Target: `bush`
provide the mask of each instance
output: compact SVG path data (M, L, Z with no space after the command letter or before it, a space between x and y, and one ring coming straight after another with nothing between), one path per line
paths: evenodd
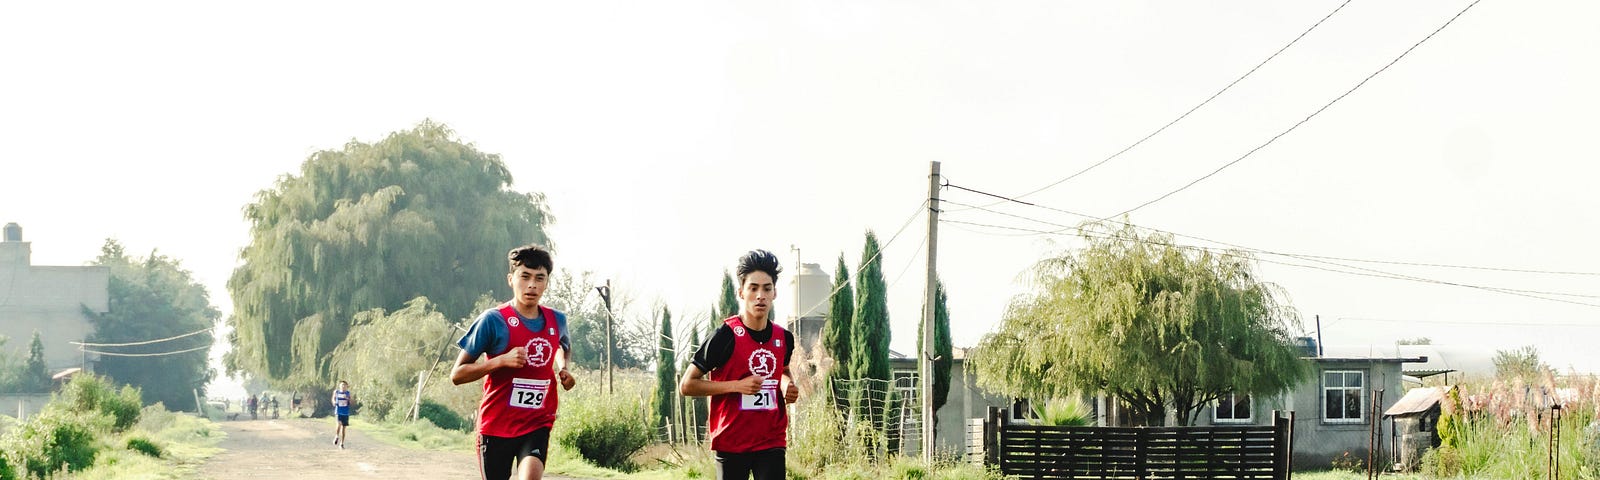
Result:
M126 442L126 447L130 450L138 452L154 458L161 458L164 454L163 449L150 440L140 437L129 437Z
M639 451L654 439L650 420L645 413L645 404L649 399L643 396L632 396L623 394L607 395L599 391L600 385L593 385L588 388L581 387L562 399L561 420L554 429L561 444L578 452L580 456L600 467L631 471L637 468L628 460L630 456ZM570 401L578 397L583 401Z
M430 400L424 400L419 407L419 417L428 420L436 426L449 430L464 431L469 431L472 426L467 420L444 405Z
M112 431L120 432L135 424L138 420L142 405L140 389L125 385L119 393L107 378L85 374L75 376L62 390L57 401L51 401L51 408L65 408L74 412L87 413L104 413L112 419Z
M42 478L65 468L69 471L78 471L92 465L98 452L94 435L96 421L105 419L89 415L48 409L24 424L7 438L8 448L30 476Z
M1075 396L1064 398L1054 398L1034 407L1036 415L1044 425L1061 426L1089 426L1093 423L1091 409L1080 399Z
M7 457L4 452L0 452L0 480L17 480L15 469L11 466Z

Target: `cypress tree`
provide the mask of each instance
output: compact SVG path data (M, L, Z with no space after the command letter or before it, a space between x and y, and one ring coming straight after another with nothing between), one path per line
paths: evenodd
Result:
M848 396L840 394L847 391L842 389L846 384L840 381L850 379L851 322L854 314L854 294L850 282L849 270L842 253L839 257L834 278L830 307L822 332L823 347L833 362L828 376L829 382L825 391L828 396L833 397L837 407L842 413L848 406Z
M883 276L879 243L874 233L869 230L866 235L861 263L862 267L857 279L856 306L851 326L850 375L854 379L863 381L857 386L856 414L859 421L869 421L874 426L882 423L884 394L890 387L889 345L890 341L890 322L887 308L886 283Z
M655 410L658 417L658 425L670 425L673 414L672 404L676 389L677 372L675 361L674 343L670 311L663 306L661 313L659 344L657 362L657 390L655 398Z

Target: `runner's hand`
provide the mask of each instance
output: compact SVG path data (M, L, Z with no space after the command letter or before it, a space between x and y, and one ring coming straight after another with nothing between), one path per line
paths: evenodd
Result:
M525 347L515 347L506 353L499 356L493 360L499 363L500 367L517 369L525 367L528 362Z
M796 402L799 397L799 391L796 385L792 381L788 381L785 388L784 399L786 404L791 404Z
M571 390L575 384L575 380L574 376L564 369L557 373L558 379L559 379L564 390Z
M749 395L756 394L760 392L764 380L763 376L751 375L733 382L735 383L734 392Z

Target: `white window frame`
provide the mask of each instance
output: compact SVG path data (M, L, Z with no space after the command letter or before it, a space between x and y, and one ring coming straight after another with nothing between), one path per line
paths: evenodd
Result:
M1321 374L1321 390L1320 401L1322 422L1332 424L1361 424L1366 422L1365 411L1367 399L1366 393L1368 386L1366 371L1362 370L1324 370ZM1328 392L1336 390L1342 392L1357 391L1360 401L1353 417L1347 418L1331 418L1327 417L1328 409ZM1342 386L1336 387L1329 386L1329 374L1356 375L1360 378L1361 386L1357 387ZM1339 395L1342 400L1344 395Z
M1254 399L1251 395L1243 394L1230 393L1224 395L1219 398L1214 405L1213 412L1213 424L1250 424L1254 422L1254 415L1255 409L1253 403ZM1231 406L1236 403L1239 397L1243 397L1243 401L1247 403L1249 415L1244 418L1231 418L1232 412ZM1226 409L1230 414L1230 418L1224 418L1221 414L1224 410L1224 404L1230 406Z

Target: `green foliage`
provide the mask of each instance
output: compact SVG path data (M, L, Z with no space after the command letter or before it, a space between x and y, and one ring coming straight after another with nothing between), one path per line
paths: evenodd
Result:
M862 267L857 279L856 306L851 324L850 374L852 379L890 380L889 358L890 324L887 302L887 286L883 275L881 250L876 235L869 230L866 235L861 262ZM855 402L856 418L881 425L884 397L872 389L860 389L861 394Z
M1441 408L1441 414L1437 422L1436 429L1440 438L1442 447L1459 448L1462 442L1463 416L1464 411L1459 389L1451 387L1447 389Z
M1060 398L1054 398L1040 404L1034 404L1035 414L1042 424L1056 426L1091 426L1093 422L1093 415L1090 407L1077 396L1069 396Z
M1535 346L1529 345L1516 350L1497 350L1492 360L1495 370L1496 378L1505 381L1520 379L1526 384L1537 384L1543 379L1544 375L1553 370L1542 361L1540 354Z
M688 404L689 416L689 426L697 438L703 436L702 430L708 424L709 408L709 399L705 397L688 397L683 400ZM691 327L689 340L687 344L691 349L696 351L702 346L700 329ZM686 371L691 367L692 355L684 358L682 368Z
M471 431L474 426L467 419L439 403L429 400L423 400L419 406L419 418L427 420L437 427L449 430L460 431Z
M406 303L404 308L387 313L379 308L355 314L349 336L332 352L330 370L336 378L348 381L352 391L358 396L363 413L378 418L387 418L393 415L407 416L415 392L418 372L434 368L451 350L451 342L456 333L449 322L427 298L419 297Z
M48 408L6 435L6 448L29 476L44 479L64 468L69 471L80 471L93 463L98 451L94 433L97 429L97 423L104 423L102 418L93 413L76 412L61 408Z
M556 440L562 445L572 449L585 459L601 467L631 471L637 468L629 462L629 457L651 442L654 436L651 420L646 412L649 399L636 395L609 395L604 393L604 382L582 383L571 392L563 392L560 427L555 429ZM624 384L616 386L618 391L642 391L648 387L648 380L641 378L630 380L625 376L618 379Z
M997 330L985 336L968 362L976 369L981 387L1016 397L1062 397L1077 391L1101 391L1120 399L1148 424L1160 424L1166 405L1176 406L1180 423L1187 425L1195 412L1225 393L1243 393L1266 397L1284 392L1304 379L1310 368L1291 345L1290 332L1298 318L1292 307L1278 303L1278 287L1257 281L1248 253L1193 251L1173 244L1169 234L1144 234L1130 226L1108 231L1103 224L1087 224L1079 229L1087 247L1039 262L1035 268L1034 292L1014 299Z
M21 390L25 392L48 392L51 385L51 376L44 359L42 338L39 332L35 329L29 347L29 352L17 383Z
M221 314L210 302L206 291L176 259L154 253L144 258L128 256L120 242L108 238L94 264L109 268L109 311L103 314L87 312L96 327L88 341L98 343L123 343L172 337L211 327ZM194 389L202 389L212 376L207 362L213 335L201 334L154 344L128 347L100 347L105 350L121 353L157 353L201 349L172 355L140 357L103 356L96 370L116 382L140 387L147 402L160 402L182 410L196 409Z
M677 394L677 374L675 358L675 351L670 310L664 307L661 311L656 366L656 385L653 410L657 418L653 425L664 426L671 423L673 416L673 402Z
M834 295L829 300L829 308L826 322L822 323L822 347L834 361L827 374L829 386L850 379L850 350L854 343L850 341L850 323L856 316L856 295L850 287L850 267L845 266L845 254L841 253L838 256L838 266L834 268ZM849 406L848 399L834 393L834 389L827 387L827 397L834 397L835 408L843 412Z
M90 374L79 374L72 377L46 409L60 409L72 412L94 415L103 414L109 419L111 429L116 432L124 431L138 422L142 407L141 392L137 387L124 385L120 390L116 389L109 379Z
M953 363L953 346L950 330L950 320L947 304L948 299L942 279L936 283L934 346L933 354L936 358L933 363L933 407L936 411L946 404L950 385L951 370ZM926 319L919 326L917 340L917 354L919 359L924 351L923 338ZM922 361L919 360L919 371L922 369Z
M606 337L606 322L610 321L602 300L595 290L597 285L592 272L583 272L575 278L569 271L558 268L551 281L541 303L546 306L563 312L566 316L573 364L591 368L604 368L606 350L610 348L614 365L618 368L647 368L654 352L653 331L648 322L638 325L628 321L632 305L631 295L623 288L615 288L612 294L613 334L614 340L608 344Z
M126 439L126 448L155 458L161 458L164 454L163 449L152 441L143 437L133 436Z
M0 480L17 480L17 473L15 468L11 464L7 454L0 453Z
M720 314L719 320L734 316L740 314L740 307L738 302L737 289L734 278L730 274L725 271L722 281L721 296L718 302L716 311Z
M446 318L466 318L475 300L487 292L498 298L507 298L505 251L525 243L550 244L544 229L552 220L541 194L511 191L512 176L498 155L483 152L461 141L446 126L426 120L410 130L397 132L374 144L351 141L341 149L314 152L297 173L281 176L272 188L261 191L243 213L250 224L250 243L241 250L240 261L227 285L234 302L232 350L224 359L229 372L243 371L288 387L325 385L326 356L347 337L354 314L376 308L396 309L418 296L436 299Z

